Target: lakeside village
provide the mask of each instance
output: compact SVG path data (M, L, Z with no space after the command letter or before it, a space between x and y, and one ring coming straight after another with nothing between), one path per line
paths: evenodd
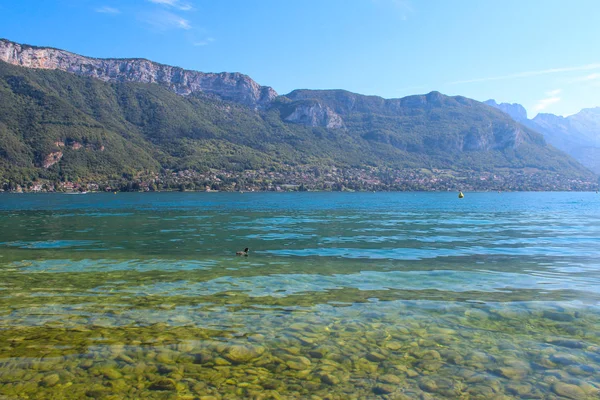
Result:
M163 171L159 173L141 173L136 176L127 175L117 178L101 181L79 179L62 181L40 180L19 183L0 177L0 191L21 193L30 192L131 192L182 191L231 192L235 191L250 192L273 191L279 192L290 191L489 191L598 191L599 181L574 179L567 179L558 174L546 171L534 170L504 170L492 172L462 171L435 169L393 169L368 167L362 168L310 167L290 167L286 170L264 169L235 172L212 170L201 172L189 170L177 171Z

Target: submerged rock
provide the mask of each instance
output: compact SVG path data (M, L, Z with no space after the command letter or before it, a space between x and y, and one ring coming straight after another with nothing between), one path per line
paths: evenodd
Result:
M340 383L340 379L334 375L330 373L322 373L320 376L320 380L324 383L330 385L336 385Z
M555 353L557 354L553 354L550 358L551 361L557 364L566 365L576 364L579 362L578 361L577 357L567 353Z
M326 354L323 350L317 349L307 352L309 353L307 354L312 358L318 359L322 359L325 355Z
M575 349L579 349L586 348L587 344L584 342L579 340L567 339L547 339L548 343L558 346Z
M389 384L385 384L381 383L373 387L373 393L380 395L383 395L390 394L397 390L398 388L397 386Z
M508 392L514 395L522 396L526 395L530 393L532 389L532 385L525 383L511 383L506 386Z
M419 387L423 390L427 392L435 392L438 390L438 386L434 379L427 378L423 378L419 383Z
M396 351L402 348L402 343L397 341L390 341L385 344L385 346L386 348L393 351Z
M402 380L401 378L395 375L391 374L386 374L379 377L378 380L379 381L383 383L392 384L399 384L403 381Z
M311 362L308 358L301 356L297 356L299 357L293 357L286 361L286 364L289 368L297 370L304 370L310 367L311 366Z
M265 352L265 348L261 346L253 345L248 346L242 345L231 345L222 353L225 358L230 361L234 363L245 363L257 358L261 356Z
M552 390L557 394L564 397L575 400L580 400L586 398L586 393L579 387L575 385L560 382L556 382L552 387Z
M59 383L60 379L59 375L55 373L56 374L50 374L43 378L41 382L42 386L51 387L52 387Z
M424 360L415 365L419 368L426 371L434 372L438 370L444 365L441 361L433 360Z
M576 319L575 318L574 316L565 312L549 311L548 310L543 312L543 317L554 321L563 322L570 322Z
M386 356L378 352L371 352L367 354L366 357L369 361L376 362L380 362L386 359Z
M166 379L160 379L152 383L149 387L150 390L163 391L172 391L176 390L176 384L174 380L164 378Z

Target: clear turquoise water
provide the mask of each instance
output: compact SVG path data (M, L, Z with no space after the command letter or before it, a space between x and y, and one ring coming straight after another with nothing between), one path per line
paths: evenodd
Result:
M191 193L123 194L73 195L0 195L0 398L282 398L544 398L598 398L600 382L600 195L593 193L469 193L460 201L454 193ZM235 257L235 251L250 247L250 257Z

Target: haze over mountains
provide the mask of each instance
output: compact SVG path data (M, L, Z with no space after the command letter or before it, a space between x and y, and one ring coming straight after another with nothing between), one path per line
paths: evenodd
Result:
M520 104L498 103L494 100L487 100L485 103L501 110L509 115L516 121L538 132L542 133L547 141L554 146L570 155L595 173L600 174L600 107L584 109L578 113L565 117L547 113L539 113L532 119L528 119L526 109Z
M572 158L548 145L525 119L521 124L502 112L477 101L460 96L450 97L437 92L394 99L362 95L341 90L296 90L284 96L240 73L202 73L140 59L94 59L55 49L23 45L0 39L0 171L4 178L23 183L38 179L100 182L111 179L137 179L170 171L225 171L237 181L247 171L254 171L256 181L267 182L276 170L293 184L317 184L318 179L363 189L365 182L383 188L405 188L450 189L458 186L485 189L590 189L598 179ZM336 171L324 178L322 171Z

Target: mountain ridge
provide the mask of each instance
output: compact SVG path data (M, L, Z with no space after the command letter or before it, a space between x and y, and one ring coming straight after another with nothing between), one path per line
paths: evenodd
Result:
M418 189L478 188L533 189L582 188L597 179L573 160L547 145L542 136L494 108L462 96L446 96L438 92L393 99L362 95L343 90L318 91L305 89L274 97L265 103L248 102L246 97L200 90L182 95L169 86L135 79L99 79L93 74L79 74L59 69L23 67L0 61L0 178L22 182L41 179L57 182L74 181L120 181L170 179L171 173L189 171L190 176L204 176L195 180L196 186L223 186L223 182L248 184L248 173L261 189L273 186L273 172L279 181L315 188L332 187Z
M520 122L524 122L529 121L526 110L521 104L515 103L498 103L493 99L489 99L491 100L484 101L484 103L493 107L499 109L512 117L515 121Z
M0 39L0 60L14 65L38 69L57 69L83 76L87 76L111 82L127 81L135 82L158 83L181 95L189 95L197 92L215 94L224 99L231 100L250 106L261 107L269 103L278 95L275 90L267 86L261 86L248 76L237 72L206 73L194 71L159 63L143 58L96 58L84 56L67 51L48 47L25 45L10 41L6 39Z
M542 134L550 144L572 156L596 174L600 174L600 107L586 108L575 114L565 117L549 113L538 113L533 119L524 118L519 113L515 114L514 110L519 107L524 110L523 106L519 104L497 103L493 100L489 100L485 103L506 113L515 120Z

